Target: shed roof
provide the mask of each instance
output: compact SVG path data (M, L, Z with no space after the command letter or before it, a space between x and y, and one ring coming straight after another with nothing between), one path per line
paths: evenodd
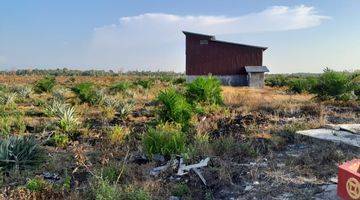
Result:
M269 69L265 66L245 66L245 71L249 73L249 72L252 73L250 72L254 73L269 72Z
M204 34L196 33L185 31L182 32L186 35L193 35L209 37L210 40L214 42L229 44L234 45L249 47L263 49L261 50L266 50L268 47L257 46L244 44L238 43L229 42L225 41L217 40L216 39L214 35L210 35Z

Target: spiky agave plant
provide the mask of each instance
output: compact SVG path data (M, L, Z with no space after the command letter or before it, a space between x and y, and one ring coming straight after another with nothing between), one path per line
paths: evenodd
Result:
M45 157L44 156L44 152L40 146L39 146L34 137L22 136L13 136L5 140L0 141L0 168L7 170L14 169L19 170L33 167L37 166L43 162Z
M62 112L63 114L68 106L69 108L69 105L61 102L59 101L52 101L51 104L46 107L44 112L45 112L46 115L51 116L57 116L62 115Z
M62 112L58 114L59 121L58 122L60 128L65 132L69 132L74 130L78 124L78 119L76 116L76 112L75 107L66 107Z
M24 98L29 98L30 94L33 92L32 88L28 86L20 85L21 86L16 86L12 88L12 91L16 93L19 97Z
M130 102L119 102L119 103L116 109L120 118L126 118L131 112L134 108L134 104Z
M17 97L16 93L3 93L1 94L0 95L0 104L5 105L11 105L15 104L15 102Z

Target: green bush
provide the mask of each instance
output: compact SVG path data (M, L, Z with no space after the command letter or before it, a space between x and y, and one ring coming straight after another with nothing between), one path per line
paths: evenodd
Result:
M45 188L47 184L46 183L43 179L37 178L33 178L35 179L31 179L27 182L26 187L28 189L33 192L39 192L43 190L45 189L43 188Z
M122 190L120 197L121 200L151 200L151 198L149 194L144 190L143 189L131 186L128 186Z
M90 82L83 82L85 83L81 83L72 88L72 89L77 95L82 102L86 102L91 104L93 105L98 104L101 100L101 98L97 92L96 88L94 84Z
M186 79L184 77L181 77L177 78L173 80L173 84L182 84L186 82Z
M294 78L289 80L288 83L288 91L292 93L298 93L311 92L315 85L316 85L317 81L318 80L314 77L308 77L306 78Z
M34 86L35 91L39 93L44 92L50 92L52 90L56 83L55 77L51 76L47 76L39 80L35 83L35 88Z
M93 189L94 199L97 200L116 200L120 199L120 194L118 190L115 185L112 185L108 182L104 180L100 180L96 185L94 191Z
M56 133L56 135L55 133L51 139L51 143L56 146L58 147L62 147L63 148L67 147L68 144L70 140L68 136L69 135L58 133Z
M129 82L120 82L113 84L110 88L110 92L114 93L123 92L129 89L131 85Z
M153 81L154 80L148 79L140 79L136 81L135 80L134 85L140 86L144 89L148 89L154 84Z
M206 77L201 77L197 78L191 83L187 84L186 89L186 95L189 101L194 103L196 102L212 104L222 104L223 102L221 92L221 84L220 82L217 78L210 76Z
M191 105L187 102L185 97L180 93L174 89L172 88L171 88L161 92L160 93L157 98L157 99L161 104L161 106L159 110L159 115L162 121L176 122L182 124L183 126L187 126L192 116L192 110Z
M5 140L0 141L0 167L4 169L8 169L8 170L13 168L18 169L23 169L27 167L34 167L40 164L44 161L44 153L40 146L37 143L33 137L19 136L13 136Z
M184 153L186 145L186 136L182 131L181 133L180 127L170 124L163 125L159 125L155 128L150 128L143 138L143 142L144 148L150 157L154 154L160 154L168 157L175 154L179 154Z
M317 82L314 87L312 92L316 94L318 98L323 100L326 99L333 99L340 100L346 96L348 96L354 89L354 84L352 84L350 79L348 75L342 72L336 72L329 69L325 69L323 74L319 77Z
M270 75L266 77L265 82L266 85L272 87L283 87L287 85L288 83L288 78L286 76L282 75Z

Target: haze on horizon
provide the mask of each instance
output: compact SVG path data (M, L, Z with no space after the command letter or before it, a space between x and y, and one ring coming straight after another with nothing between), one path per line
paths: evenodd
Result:
M75 1L54 1L36 0L23 2L17 1L3 0L0 7L0 70L8 70L34 68L42 68L99 69L119 71L147 70L154 71L168 71L185 72L185 37L181 30L216 35L217 39L253 45L270 47L264 52L264 65L268 66L272 73L320 72L326 67L336 70L360 70L360 23L359 0L351 0L340 2L331 2L323 0L283 1L222 0L175 1L157 0L152 1L140 0L135 2L130 0L120 1L110 0L91 2L83 0Z

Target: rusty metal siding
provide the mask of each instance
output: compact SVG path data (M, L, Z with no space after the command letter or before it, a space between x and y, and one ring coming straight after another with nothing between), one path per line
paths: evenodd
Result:
M211 40L211 38L207 36L197 35L186 35L186 75L206 75L210 73L214 75L229 75L246 74L245 70L245 66L262 66L263 49L254 47L237 45L235 44ZM200 44L200 40L204 40L208 40L208 44Z

